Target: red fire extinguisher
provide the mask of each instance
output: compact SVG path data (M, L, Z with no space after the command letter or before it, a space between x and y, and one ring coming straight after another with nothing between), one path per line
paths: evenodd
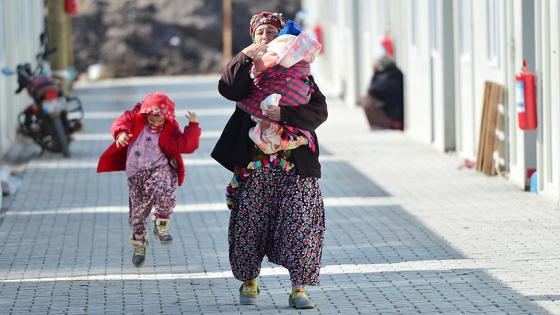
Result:
M394 57L393 44L388 31L385 32L385 36L381 41L381 46L383 51L388 55L392 57Z
M78 0L65 0L65 9L66 13L71 14L76 14L78 11Z
M531 130L537 128L537 114L536 105L535 82L535 77L533 73L529 71L525 60L523 60L523 66L520 72L516 74L516 103L519 128L523 130Z
M323 41L323 32L321 26L318 24L316 24L313 29L316 39L322 46L321 50L320 50L319 54L323 54L325 49Z

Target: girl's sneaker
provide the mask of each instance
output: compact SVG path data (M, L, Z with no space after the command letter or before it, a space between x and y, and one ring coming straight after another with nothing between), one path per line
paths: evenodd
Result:
M151 217L154 224L154 228L153 232L155 237L159 240L161 245L169 245L173 242L173 238L170 234L170 230L169 226L170 222L170 215L167 219L162 218L158 218L155 214Z
M133 246L134 248L134 252L132 260L134 266L137 267L141 267L144 263L148 245L147 235L145 235L143 240L137 240L134 238L134 234L132 234L131 237L130 242Z

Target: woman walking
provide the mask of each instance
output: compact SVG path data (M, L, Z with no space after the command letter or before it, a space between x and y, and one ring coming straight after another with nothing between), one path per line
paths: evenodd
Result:
M290 272L291 288L288 301L290 308L307 309L316 307L305 292L305 286L318 285L325 228L323 200L318 182L321 175L321 169L319 161L319 144L315 131L327 118L327 106L325 98L310 75L307 82L311 88L310 102L304 106L281 106L269 105L265 113L268 120L308 131L314 139L315 149L303 145L290 150L283 150L270 154L263 153L249 137L249 130L256 125L250 114L237 106L225 127L211 155L217 161L233 173L233 177L226 191L228 206L231 210L228 234L230 263L234 277L242 282L240 289L240 304L257 305L259 290L257 279L265 255L271 263L283 266ZM284 27L285 20L280 13L262 12L252 17L250 24L250 33L253 43L245 48L232 59L223 71L218 87L220 94L228 100L240 102L256 88L250 74L254 58L266 51L268 43L278 36L278 31Z

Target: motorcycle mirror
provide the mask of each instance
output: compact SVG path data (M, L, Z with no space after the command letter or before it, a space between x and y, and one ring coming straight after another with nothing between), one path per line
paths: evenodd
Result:
M48 41L48 37L47 33L43 32L40 35L40 42L41 46L45 45Z
M13 72L10 68L6 67L5 67L3 68L2 69L2 73L5 75L12 75L13 73Z

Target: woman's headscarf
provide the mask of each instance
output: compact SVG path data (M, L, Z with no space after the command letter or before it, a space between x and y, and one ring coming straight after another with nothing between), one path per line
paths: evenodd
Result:
M250 34L253 39L254 37L254 33L256 29L260 26L264 24L269 24L275 27L279 30L285 27L285 20L282 15L282 13L277 13L269 12L265 11L255 15L253 15L250 21Z

